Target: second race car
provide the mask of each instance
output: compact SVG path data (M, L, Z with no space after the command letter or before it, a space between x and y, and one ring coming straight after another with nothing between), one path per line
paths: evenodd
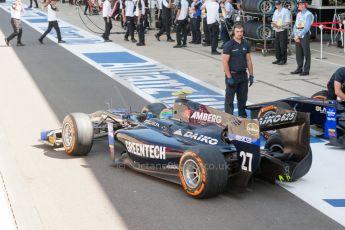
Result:
M327 91L320 91L309 97L293 97L270 102L261 103L247 106L247 109L251 110L252 118L258 118L260 123L272 122L270 116L276 114L282 109L287 109L295 111L310 113L310 124L312 128L319 132L323 138L329 139L330 144L338 146L345 146L345 103L341 101L327 99Z

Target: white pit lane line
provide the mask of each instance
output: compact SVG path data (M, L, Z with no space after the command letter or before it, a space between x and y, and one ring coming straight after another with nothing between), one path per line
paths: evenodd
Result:
M12 211L10 204L10 203L6 189L6 186L0 169L0 223L1 229L8 230L13 230L17 229Z
M164 95L156 90L160 85L155 81L150 89L144 81L139 81L138 84L134 84L136 77L139 78L141 74L149 72L145 66L147 65L155 71L164 70L164 72L171 74L177 74L199 86L209 89L204 96L200 95L198 91L193 91L200 97L199 102L204 104L208 102L211 107L214 101L214 107L219 108L222 106L220 101L225 99L219 96L224 96L224 91L204 82L175 70L173 70L159 63L113 43L103 43L102 39L75 26L60 20L59 23L61 28L68 27L74 29L67 32L72 36L66 38L67 44L58 44L102 72L106 74L130 90L152 102L162 100L171 104L173 101L170 95ZM309 173L297 182L279 184L284 188L334 220L345 226L345 207L336 208L325 202L323 199L345 199L345 157L344 150L325 146L325 142L321 143L311 144L313 152L313 164ZM93 53L102 54L110 51L117 52L124 52L146 61L146 64L133 63L129 66L111 63L107 66L106 62L102 62L98 63L85 56L85 53ZM45 13L35 10L29 10L23 20L25 23L42 34L48 23L42 19L47 18ZM0 4L1 8L8 12L9 3ZM140 73L129 69L136 66L141 67ZM51 40L56 41L55 35L47 35ZM212 92L218 94L211 97L206 94ZM115 73L125 76L121 78L115 76ZM80 42L81 37L85 38L84 43ZM171 80L175 81L177 79L172 76ZM33 22L36 20L43 20L40 22ZM188 87L188 85L182 85L182 87ZM73 44L73 40L78 42ZM173 83L178 85L177 81Z
M345 199L345 150L341 148L326 146L325 143L315 143L311 144L313 155L313 161L311 169L304 177L295 182L289 183L282 183L281 186L323 213L344 226L345 226L345 207L334 207L322 199Z

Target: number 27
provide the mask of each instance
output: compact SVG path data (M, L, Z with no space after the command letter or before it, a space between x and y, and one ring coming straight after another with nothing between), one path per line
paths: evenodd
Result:
M251 172L252 170L252 162L253 154L251 153L246 152L242 151L240 152L240 156L242 159L241 169L245 171ZM246 166L247 158L248 160L248 166Z

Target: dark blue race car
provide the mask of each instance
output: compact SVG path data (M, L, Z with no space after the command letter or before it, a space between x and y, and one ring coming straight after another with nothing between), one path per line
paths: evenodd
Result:
M228 184L245 187L253 176L257 176L273 182L278 178L293 181L299 179L309 171L312 163L312 154L309 142L309 119L308 114L289 110L285 110L273 116L274 119L285 117L274 123L268 123L260 125L257 119L246 119L237 117L187 99L185 93L181 92L176 100L172 108L167 108L163 103L155 103L145 106L140 113L129 112L121 110L115 110L99 111L92 114L73 113L65 117L61 129L42 131L41 136L41 141L54 147L63 146L67 154L74 156L87 155L91 150L94 138L108 137L110 155L115 165L127 166L137 171L180 184L187 194L195 198L205 198L215 196L222 192ZM262 149L260 145L260 133L273 130L279 134L280 140L284 142L284 148L276 148L275 138L268 138L266 145L268 149Z

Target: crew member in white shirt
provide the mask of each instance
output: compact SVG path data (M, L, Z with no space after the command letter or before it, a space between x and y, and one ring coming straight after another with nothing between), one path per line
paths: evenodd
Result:
M218 44L219 30L219 25L221 9L219 3L215 0L209 0L201 7L206 9L207 16L207 26L210 33L211 49L211 54L214 55L220 55L221 53L217 51Z
M163 24L161 24L161 26L160 31L156 34L154 35L159 42L160 40L160 36L165 32L166 32L167 38L167 42L173 42L175 41L171 38L170 31L171 22L172 12L172 0L162 0L162 16Z
M44 34L37 40L42 44L43 44L43 40L46 35L54 28L57 34L58 39L58 43L64 43L66 42L62 40L60 29L58 23L56 13L57 10L58 12L57 2L56 0L52 0L49 2L45 3L44 7L47 7L48 19L48 27Z
M137 24L137 29L139 40L139 42L135 45L140 46L145 46L145 34L144 23L146 15L145 16L146 10L145 0L137 0L136 9Z
M17 0L12 4L11 9L11 24L13 28L13 32L9 37L5 38L5 42L8 47L9 45L10 40L11 40L17 36L17 46L24 46L24 45L21 41L22 34L21 15L24 11L23 4L22 6L21 0Z
M188 18L189 4L187 0L180 0L177 6L178 12L177 10L176 22L177 26L176 31L176 35L177 45L174 46L174 48L177 48L186 47L187 37L187 32ZM181 32L182 34L182 41L183 43L181 45Z
M104 40L104 42L111 42L111 40L109 38L110 32L112 28L111 14L112 12L111 4L110 0L105 0L103 4L102 10L102 14L105 22L105 31L102 36Z
M272 21L271 25L275 31L275 52L276 60L271 64L285 65L287 61L287 55L288 33L288 28L291 22L291 15L289 10L284 7L283 6L281 0L276 0L275 3L276 9L273 15Z
M123 3L122 11L122 15L124 20L124 22L127 26L127 29L124 38L125 41L129 41L128 37L130 34L131 38L132 43L133 42L137 42L137 41L134 37L134 30L135 26L134 19L136 7L136 2L133 0L124 0Z

